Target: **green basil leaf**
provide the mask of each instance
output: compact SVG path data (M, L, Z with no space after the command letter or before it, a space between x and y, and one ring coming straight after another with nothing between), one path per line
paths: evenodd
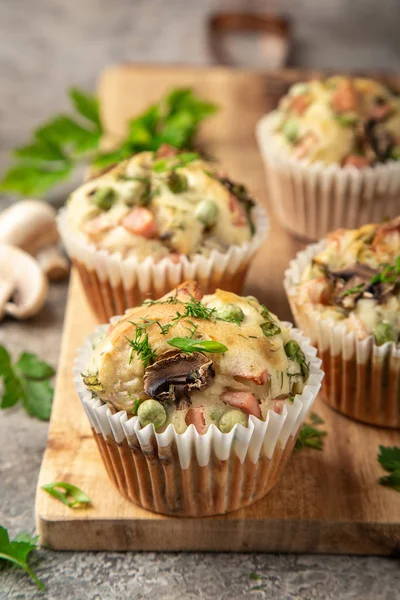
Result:
M65 482L54 482L41 486L42 489L52 496L57 499L70 508L76 508L83 504L89 504L91 501L89 497L78 487Z
M23 352L20 356L16 364L16 366L23 374L27 378L36 380L47 379L53 376L55 372L52 366L45 362L39 359L37 355L27 352Z
M100 133L102 128L99 111L99 102L97 98L93 95L87 93L75 87L74 87L69 90L69 95L77 112L84 117L96 125L100 131Z
M225 353L228 349L224 344L210 340L197 340L190 338L183 338L178 337L168 340L168 344L181 350L188 353L193 352Z

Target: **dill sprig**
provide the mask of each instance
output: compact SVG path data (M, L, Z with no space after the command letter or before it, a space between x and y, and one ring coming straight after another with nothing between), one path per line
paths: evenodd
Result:
M139 358L142 362L145 369L150 363L151 365L157 355L151 347L149 341L148 333L146 332L145 327L131 322L136 328L135 333L135 337L132 339L126 338L131 348L129 363L131 363L133 358L133 353L136 352Z

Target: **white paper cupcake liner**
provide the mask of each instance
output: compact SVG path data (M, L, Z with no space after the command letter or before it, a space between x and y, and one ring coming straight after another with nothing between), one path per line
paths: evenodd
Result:
M124 313L126 309L139 305L147 298L159 298L187 280L197 280L205 294L214 292L217 287L240 294L249 264L253 256L267 236L269 228L269 223L265 210L257 204L252 210L252 216L256 231L251 240L240 246L234 244L224 253L213 249L208 257L199 254L190 259L182 254L178 263L165 258L157 262L150 256L140 262L133 256L123 259L119 253L111 254L105 250L98 250L82 233L72 230L68 222L66 208L60 210L57 219L58 229L67 252L79 272L81 280L90 304L101 322L107 321L114 315Z
M311 340L318 350L325 376L321 394L322 399L331 407L354 419L378 426L400 428L400 351L393 342L377 346L372 335L360 341L354 332L348 332L344 323L338 323L331 319L322 319L319 311L308 304L301 303L298 299L298 286L304 271L314 257L324 249L326 243L323 239L320 243L310 245L298 254L284 274L284 286L296 323Z
M256 131L259 146L265 165L269 198L272 206L283 227L296 236L310 240L316 240L325 236L328 232L341 227L353 229L372 222L379 222L387 218L393 218L399 214L400 204L400 161L388 161L387 163L361 169L350 166L343 167L336 163L327 166L320 162L309 164L304 160L299 160L287 153L284 148L278 145L273 135L277 114L273 111L261 119L258 123Z
M200 435L192 424L184 433L178 434L171 423L163 433L157 433L152 424L142 428L137 417L129 418L124 410L113 414L104 402L94 399L83 383L81 374L85 369L92 351L92 341L109 326L102 324L78 351L73 370L75 386L86 413L109 476L122 494L131 501L152 511L179 516L201 516L224 513L246 506L265 495L275 484L292 451L299 431L320 389L324 374L320 368L321 361L316 356L316 351L300 331L292 328L292 337L300 344L310 365L310 376L302 394L296 396L293 403L285 403L281 415L270 410L264 422L250 415L248 427L236 425L230 433L224 434L213 423L204 434Z

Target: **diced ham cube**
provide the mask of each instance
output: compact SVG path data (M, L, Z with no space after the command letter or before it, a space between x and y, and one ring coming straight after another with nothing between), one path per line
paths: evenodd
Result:
M152 212L146 208L142 207L135 207L122 221L123 227L132 234L141 236L147 238L154 238L157 234L157 226Z
M225 390L221 396L222 401L231 406L240 409L248 415L253 415L259 418L261 417L260 407L256 398L251 392L243 391L239 391Z
M244 226L247 222L247 220L244 208L238 200L233 194L230 194L229 201L229 209L232 214L232 221L233 225L238 226Z
M196 300L201 300L203 296L202 291L197 282L193 281L187 281L177 286L176 290L173 290L165 295L161 299L163 300L171 296L175 297L182 302L186 302L193 298Z
M349 155L344 159L343 164L345 166L353 166L359 169L362 168L370 166L370 164L367 158L359 155Z
M166 158L176 156L178 152L178 150L172 146L168 144L162 144L156 153L157 158Z
M333 95L332 100L332 105L334 110L339 113L356 110L357 106L357 94L355 89L351 81L347 79L343 79L338 85Z
M201 434L205 433L206 429L206 426L204 414L204 406L199 406L201 407L190 408L186 414L185 421L188 426L192 424L194 425L198 433Z
M293 98L291 102L291 106L292 110L298 114L300 116L303 114L308 107L310 103L310 96L306 94L302 94L304 95L298 95Z

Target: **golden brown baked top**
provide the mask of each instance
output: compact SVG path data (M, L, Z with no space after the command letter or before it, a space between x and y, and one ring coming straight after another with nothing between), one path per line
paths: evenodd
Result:
M389 160L400 160L400 99L389 88L371 79L354 78L336 76L323 80L315 80L293 85L286 96L282 99L276 112L275 138L294 157L310 162L337 163L345 166L350 165L360 168Z
M251 214L253 203L244 186L234 182L219 173L214 163L202 160L197 153L181 152L169 147L162 147L156 152L142 152L123 162L100 176L85 183L70 196L67 207L67 215L70 226L98 248L113 253L119 253L123 258L133 256L140 261L151 255L155 261L169 256L173 261L178 255L192 256L197 253L207 255L214 249L224 252L232 245L241 245L251 240L254 230Z
M360 340L373 334L378 345L388 342L400 343L400 216L382 224L370 224L355 230L340 229L328 235L325 249L314 257L313 261L304 272L297 293L299 304L314 306L324 319L331 319L345 324L348 331L355 331Z
M301 393L308 375L308 364L297 342L291 339L290 330L253 297L242 297L220 290L211 295L203 296L194 282L187 282L157 301L150 301L130 310L116 323L110 326L106 336L97 344L84 375L84 382L93 393L116 410L126 410L129 416L137 413L142 426L149 422L160 423L157 430L161 431L171 422L180 433L192 422L201 434L213 423L226 433L236 422L246 426L249 414L265 420L269 408L281 412L285 401L291 402L295 393Z

